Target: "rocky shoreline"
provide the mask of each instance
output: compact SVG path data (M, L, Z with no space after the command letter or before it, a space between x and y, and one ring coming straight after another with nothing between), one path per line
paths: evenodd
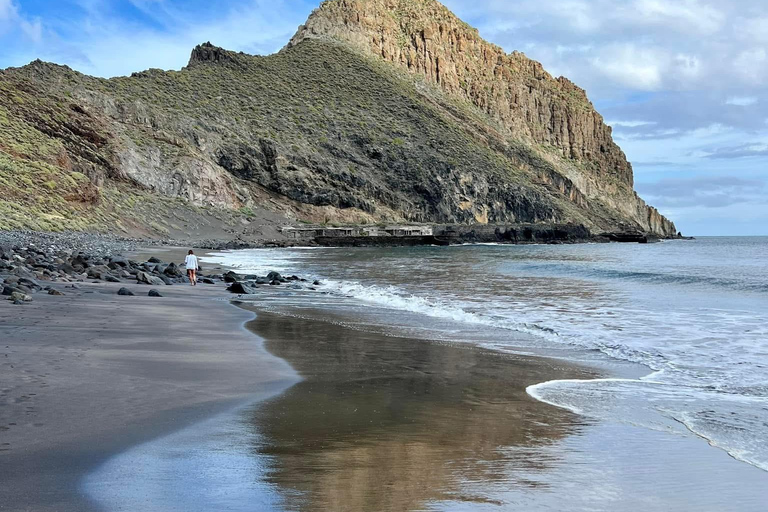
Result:
M51 295L63 296L80 289L82 283L140 284L148 287L147 295L151 297L162 297L161 287L191 283L182 265L165 261L153 256L144 261L139 261L122 256L142 245L140 240L117 238L103 235L81 234L20 233L0 232L0 294L18 306L32 301L35 294L44 293ZM233 272L221 274L199 272L198 283L202 285L227 284L230 292L240 294L254 293L258 285L289 285L293 288L314 288L321 283L311 283L297 276L284 277L276 272L271 272L266 276L241 276ZM115 293L124 296L134 296L134 292L122 285Z

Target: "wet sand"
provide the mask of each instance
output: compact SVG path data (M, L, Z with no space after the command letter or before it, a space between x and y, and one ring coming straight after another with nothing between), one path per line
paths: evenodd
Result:
M731 458L694 437L594 421L537 401L525 392L526 386L554 379L595 377L602 371L544 358L506 355L470 346L393 337L326 322L233 307L221 287L163 287L166 298L118 297L112 285L85 285L82 291L66 297L37 296L34 303L19 307L0 302L0 510L131 510L168 511L249 510L358 511L453 510L762 511L768 501L765 473ZM158 257L175 260L184 252L163 250ZM148 287L129 285L144 294ZM328 317L326 310L308 316Z
M254 315L229 304L223 286L163 286L164 299L146 297L148 286L125 285L137 293L135 297L116 296L116 285L84 284L79 291L64 289L66 297L36 294L34 302L20 307L0 300L0 510L77 511L100 509L81 491L81 478L120 451L195 423L244 403L251 403L285 389L298 379L288 365L265 352L258 339L242 327Z
M545 358L510 356L470 346L391 337L324 322L260 312L248 327L265 339L268 351L288 361L305 379L285 392L251 410L252 451L262 457L263 475L283 498L283 509L314 511L511 510L657 511L678 510L719 511L761 511L768 503L765 472L732 459L694 436L595 421L537 401L524 392L528 385L556 378L594 378L596 371Z

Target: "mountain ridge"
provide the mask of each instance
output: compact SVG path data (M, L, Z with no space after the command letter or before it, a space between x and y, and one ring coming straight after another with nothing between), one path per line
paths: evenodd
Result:
M663 236L675 236L674 225L639 199L632 189L631 168L616 145L626 167L583 159L587 153L536 141L537 132L524 123L495 113L499 104L483 104L446 86L464 78L431 80L427 65L417 74L353 41L348 34L368 34L369 25L352 26L334 17L380 20L382 5L435 6L438 2L383 0L331 0L322 4L280 53L263 57L228 51L207 42L193 49L188 66L179 71L149 70L107 80L82 75L66 67L38 62L0 72L0 139L0 211L8 212L5 229L25 227L25 216L33 218L32 226L99 230L134 214L136 197L154 206L168 197L188 208L216 208L231 212L266 209L284 216L289 221L334 222L581 223L594 231L644 231ZM412 41L429 41L423 29L406 32ZM524 65L541 79L554 80L538 65ZM392 38L381 32L377 48L387 48ZM520 77L509 75L498 83L518 84ZM563 79L556 87L582 91ZM160 216L161 230L173 224ZM537 91L539 104L548 97ZM581 149L598 143L590 139ZM576 140L569 132L568 147Z

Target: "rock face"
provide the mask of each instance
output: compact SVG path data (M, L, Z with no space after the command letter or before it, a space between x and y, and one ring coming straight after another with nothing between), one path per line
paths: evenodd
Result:
M675 226L633 192L632 168L583 91L564 78L554 79L537 63L518 53L506 54L433 0L329 0L316 10L283 51L263 58L229 51L206 42L193 50L188 66L180 71L151 70L108 80L85 76L68 68L36 61L24 67L0 72L0 228L120 229L134 223L175 225L188 214L158 214L166 205L235 211L267 210L288 218L318 222L424 222L446 224L568 224L584 226L594 233L624 231L675 236ZM180 273L170 266L150 281L153 286ZM98 275L118 274L122 266L115 261ZM139 204L144 216L129 215Z
M588 198L609 197L610 206L620 209L646 230L665 235L675 235L675 225L633 195L633 168L612 138L611 129L594 109L585 92L565 77L554 78L545 71L541 64L516 51L508 54L501 48L482 39L476 30L459 19L436 0L328 0L321 5L298 30L287 46L292 47L308 39L334 40L346 43L373 56L379 57L425 79L447 93L470 103L488 115L507 136L556 149L559 155L581 164L578 169L562 168L562 173Z

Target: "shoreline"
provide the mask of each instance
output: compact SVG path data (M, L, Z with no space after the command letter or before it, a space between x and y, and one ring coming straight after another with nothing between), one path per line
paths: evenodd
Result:
M722 452L736 467L690 441L626 426L615 426L562 409L530 395L529 388L570 377L599 377L617 372L599 366L548 357L507 354L474 346L389 336L320 321L277 314L233 303L235 296L217 287L179 285L161 289L177 306L194 311L201 309L221 322L202 319L184 337L223 332L241 341L230 340L226 350L201 340L205 361L177 371L177 378L197 381L202 367L215 367L229 375L233 367L245 372L232 388L213 390L208 387L224 374L212 372L204 386L189 383L162 397L151 397L113 379L100 382L116 391L131 391L134 398L122 407L143 407L142 414L115 428L106 421L88 422L88 429L66 443L55 441L21 457L34 458L13 481L0 469L0 480L14 484L10 502L0 491L0 510L18 510L19 496L36 495L35 510L119 509L125 502L118 490L151 489L172 473L172 490L186 499L186 506L162 510L209 510L190 496L216 481L197 474L200 467L214 462L233 478L218 485L245 486L252 494L238 494L270 511L294 500L295 509L356 510L350 503L366 506L373 500L387 509L422 509L434 503L473 503L479 506L524 502L539 504L540 491L527 487L526 478L507 474L503 464L521 464L540 478L553 478L574 453L601 454L600 449L578 444L598 431L615 443L629 442L641 461L637 487L648 493L652 488L644 471L661 472L684 488L709 477L680 463L698 460L703 467L727 468L731 480L758 483L763 481ZM185 350L169 350L167 338L179 335L178 328L170 329L166 323L155 324L166 340L144 345L141 357L129 356L124 342L116 345L117 357L105 358L112 370L129 365L133 379L154 378L154 386L167 385L151 355L172 354L176 361L161 357L161 364L183 366L191 363ZM56 304L57 297L47 297L13 312L34 308L42 330L63 311L45 306ZM120 285L85 283L71 307L97 303L93 298ZM694 500L704 504L735 498L724 482L715 481ZM496 496L482 485L508 481L524 487L513 496ZM149 247L134 253L136 257L153 255L178 259L185 249ZM79 412L68 409L43 410L51 404L41 404L36 413L61 420ZM125 336L112 319L95 329L108 343L111 335ZM253 362L269 373L278 364L280 378L253 381ZM125 396L110 396L98 411L100 420ZM109 296L112 300L135 300L151 306L162 304L148 298ZM509 448L533 455L533 464L505 453ZM743 499L746 510L761 497L757 490ZM593 510L634 510L626 502ZM171 395L187 405L162 409ZM346 404L361 405L363 424ZM8 309L0 305L0 333L7 327L3 315ZM456 467L455 453L474 463ZM17 482L31 474L37 479L18 488ZM73 320L84 311L74 307L66 317ZM203 263L206 273L227 268ZM14 458L0 450L0 466ZM65 393L59 406L78 402ZM240 502L228 502L228 508L248 510ZM90 500L95 488L107 502ZM423 484L425 466L435 480ZM33 438L50 426L30 428ZM79 357L94 362L92 348ZM132 314L153 315L150 309L142 308ZM116 492L109 490L109 482L121 482ZM565 454L551 452L551 446L562 446ZM309 494L313 496L310 506L300 500ZM35 326L22 322L23 329L33 331ZM20 406L15 408L20 416L29 413ZM230 439L225 445L215 443L218 438ZM0 406L0 420L9 408ZM443 467L453 467L451 474L441 472ZM557 475L551 486L563 484ZM137 506L144 498L133 494ZM669 453L655 453L658 445ZM66 357L58 366L72 364ZM124 473L126 467L143 471ZM172 495L156 494L161 501ZM45 495L32 491L45 487ZM674 474L663 464L674 465ZM26 332L28 342L36 333ZM218 452L222 458L206 458Z
M162 287L164 298L139 297L151 287L137 284L125 285L137 293L135 297L120 297L114 292L127 283L78 283L80 290L65 288L65 283L51 283L53 288L64 292L66 297L36 294L33 302L18 307L5 300L0 305L0 331L2 335L0 389L0 510L98 510L80 488L80 479L117 454L129 448L192 425L244 403L252 403L292 385L299 379L293 369L264 350L260 340L244 327L254 316L230 304L224 287L179 285Z

